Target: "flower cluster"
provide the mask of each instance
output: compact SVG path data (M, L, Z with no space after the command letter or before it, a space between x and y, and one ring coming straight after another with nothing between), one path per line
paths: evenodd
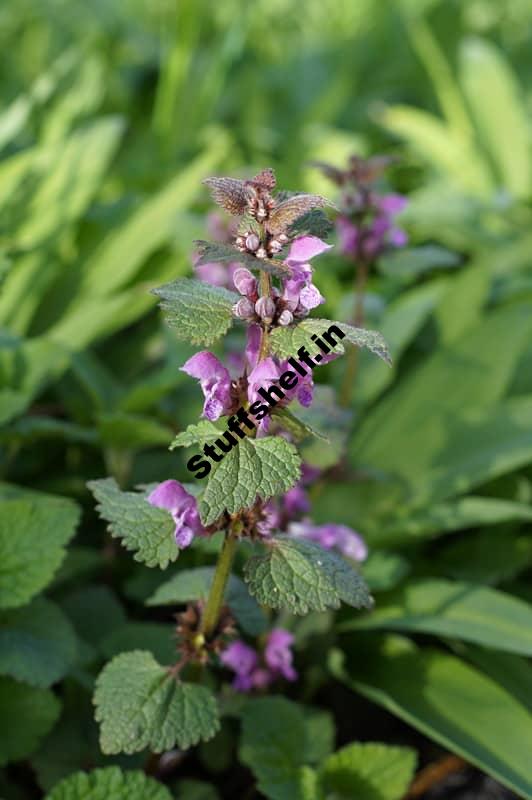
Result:
M241 692L248 692L255 689L262 689L266 688L277 679L282 678L289 681L295 681L298 677L293 665L292 645L295 639L290 632L281 628L273 628L267 636L263 652L258 652L241 640L234 641L221 653L220 658L221 663L234 673L233 688Z
M336 223L340 248L343 254L359 262L371 264L386 250L406 246L407 236L404 230L396 224L395 217L403 211L408 203L405 196L395 193L379 194L376 182L382 172L390 163L391 159L379 157L368 159L352 156L345 171L323 164L318 164L328 177L341 187L340 213Z

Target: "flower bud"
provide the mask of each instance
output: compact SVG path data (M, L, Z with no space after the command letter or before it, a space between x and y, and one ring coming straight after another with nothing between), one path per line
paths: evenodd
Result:
M265 248L261 246L256 252L256 255L258 258L265 259L269 256Z
M245 239L245 245L247 250L254 252L259 248L260 244L260 239L256 233L248 233Z
M289 242L289 238L286 234L282 233L277 236L278 241L283 245L287 244Z
M278 324L281 326L287 326L292 323L294 318L292 313L289 309L285 309L280 315L278 319Z
M274 317L276 309L275 304L271 297L268 296L259 298L255 304L255 311L258 316L264 321L270 323Z
M236 318L248 320L255 318L255 309L254 304L246 297L242 297L237 303L233 305L233 313Z
M282 250L283 246L278 240L274 239L273 239L269 242L268 247L268 249L271 254L276 254L280 252Z
M300 298L299 302L301 307L305 310L308 311L325 302L325 300L315 285L311 283L310 285L303 288L300 293Z
M238 267L233 274L233 282L235 287L240 294L248 297L256 294L257 288L257 280L249 270L243 267Z

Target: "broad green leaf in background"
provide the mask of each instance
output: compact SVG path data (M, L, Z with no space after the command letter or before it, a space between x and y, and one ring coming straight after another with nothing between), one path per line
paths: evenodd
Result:
M31 499L0 500L0 608L15 608L27 602L50 582L65 556L65 546L74 534L79 518L79 508L75 503L65 498L53 498L45 495L39 500L34 494Z
M281 358L297 357L299 347L305 346L310 354L315 356L318 346L311 338L312 334L318 336L328 331L331 326L337 326L345 335L345 339L339 339L332 351L341 354L345 352L344 344L349 343L361 348L367 348L386 362L390 364L390 357L386 343L381 334L377 332L355 327L343 322L337 322L325 319L310 318L288 327L278 327L273 330L270 337L271 348L273 352ZM339 337L335 336L335 341Z
M164 785L140 771L123 772L119 767L108 767L90 772L79 772L64 779L46 796L45 800L100 800L100 798L107 800L171 800L171 795L169 791Z
M466 459L475 458L475 465L481 466L481 455L465 443L462 429L453 439L453 428L457 428L461 419L474 409L476 415L492 407L502 398L511 379L521 351L528 341L532 330L532 319L527 306L516 306L493 312L449 346L437 351L420 367L408 376L367 415L352 443L352 454L358 465L366 465L372 469L396 475L421 497L435 499L434 478L431 471L444 474L447 462L455 461L462 473L467 470ZM486 434L491 435L487 425Z
M302 767L307 763L306 748L307 730L305 726L305 716L301 707L283 697L272 697L247 701L242 714L242 730L239 754L240 760L251 769L257 779L259 790L272 800L302 800Z
M318 776L318 785L324 799L333 797L337 800L402 800L406 794L416 766L416 751L403 747L393 747L375 743L354 743L346 746L328 757L320 768Z
M158 587L154 594L146 602L146 606L178 605L198 600L207 600L214 573L214 567L199 567L194 569L183 570ZM261 608L251 596L242 580L235 575L230 575L225 600L230 608L242 629L251 635L259 635L264 631L266 624L266 618Z
M288 491L296 482L300 475L300 458L294 446L282 438L272 436L259 439L243 439L225 457L208 479L207 485L199 501L199 510L204 525L213 524L225 511L233 513L253 505L257 495L266 500L275 495Z
M466 583L432 579L410 580L405 587L382 599L377 608L369 615L341 624L341 630L364 629L368 630L387 629L409 632L420 632L444 637L457 638L490 648L528 656L532 655L532 608L525 602L506 593L489 588Z
M160 305L167 321L173 328L178 339L197 344L210 345L219 338L227 333L233 321L233 313L232 308L239 298L237 294L222 287L215 286L196 280L183 278L160 287L152 291L161 299Z
M460 66L461 82L482 144L486 149L496 171L498 183L518 196L528 196L530 192L531 168L529 125L524 100L520 96L520 89L509 64L501 52L487 40L469 38L463 43L460 52Z
M38 598L27 606L13 610L0 612L0 674L8 675L35 686L46 688L62 678L74 663L77 653L77 645L75 633L70 623L57 605L49 600Z
M3 732L0 742L0 767L11 761L18 761L31 755L36 749L41 741L51 729L60 714L60 703L51 691L47 689L35 688L3 676L0 680L0 726Z
M106 659L110 659L122 653L136 648L145 650L150 652L158 662L164 665L172 665L178 657L178 649L176 645L175 626L171 624L146 621L131 621L111 631L101 639L100 648Z
M103 752L107 754L125 753L129 754L149 748L154 752L163 752L177 746L185 750L200 741L212 738L219 729L218 711L215 699L210 690L198 684L182 683L156 662L150 653L142 651L121 654L108 663L97 679L94 699L97 720L100 724L100 743Z
M373 654L366 646L364 659L360 659L360 650L355 638L348 641L344 636L343 653L335 650L330 661L332 671L338 679L402 719L444 747L461 756L525 798L532 798L532 781L530 773L530 754L532 746L532 719L528 711L503 687L454 656L431 649L420 650L406 640L386 639Z
M172 429L162 424L152 417L146 415L134 414L117 411L101 414L98 419L98 427L101 439L104 446L128 450L134 450L151 447L158 445L162 446L167 445L173 435Z
M371 608L372 600L364 581L347 560L333 551L324 549L315 543L282 535L268 542L266 554L252 557L245 566L245 579L250 592L260 604L275 608L286 608L294 614L305 614L312 610L323 611L329 608L338 608L342 601L356 608Z
M147 566L165 569L169 563L176 560L179 553L175 538L175 524L170 514L164 510L151 505L142 493L120 491L114 479L108 478L89 482L88 486L98 503L97 509L101 517L107 521L112 536L120 539L127 550L133 551L135 560L144 562Z

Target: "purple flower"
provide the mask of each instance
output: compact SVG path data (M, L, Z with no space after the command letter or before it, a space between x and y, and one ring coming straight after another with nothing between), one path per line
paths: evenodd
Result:
M294 641L294 637L290 632L280 628L270 631L264 653L264 658L267 665L275 676L280 675L289 681L293 681L297 679L297 673L293 667L293 656L291 648Z
M231 408L232 404L231 389L231 377L228 371L214 354L207 351L202 351L189 358L180 370L191 376L198 379L205 398L203 416L212 421L216 420Z
M336 227L339 238L339 245L341 252L345 255L356 256L358 251L359 235L359 228L348 218L343 216L339 216L336 222Z
M392 217L402 212L408 206L408 199L403 195L396 193L391 193L384 195L377 198L376 203L377 207L388 216Z
M294 485L282 498L282 502L283 510L289 518L294 518L310 512L310 503L308 495L304 488L299 485Z
M286 262L287 265L294 267L300 265L307 265L312 258L332 248L332 245L329 245L317 237L308 235L294 239L291 244Z
M247 692L253 687L252 675L258 663L258 656L254 649L239 640L231 643L220 655L221 662L235 673L235 677L233 683L233 687L238 691Z
M149 495L147 499L151 505L170 511L175 523L175 539L178 547L185 548L190 544L194 536L203 532L198 512L196 498L189 494L178 481L170 479L158 485Z
M246 692L256 689L262 689L268 686L276 679L280 677L290 681L296 680L298 676L293 666L293 660L292 647L294 639L292 633L280 628L272 630L268 635L262 659L255 650L240 640L233 642L220 654L221 663L236 674L232 685L237 691Z
M367 546L359 533L344 525L331 523L316 525L309 520L304 520L300 522L292 522L288 527L287 531L291 536L305 538L318 543L325 549L337 548L345 556L357 561L364 561L368 553Z
M273 384L277 382L282 372L282 370L272 357L267 357L255 365L248 376L248 397L250 404L256 401L264 399L257 393L260 388L268 389Z
M247 332L247 341L245 353L245 357L250 371L257 365L260 351L260 347L262 335L262 328L257 324L248 325Z
M353 258L360 258L371 261L377 258L382 252L391 247L403 247L407 242L406 232L395 224L394 217L405 209L408 201L406 197L396 193L391 193L380 196L371 192L364 208L357 211L366 215L362 221L353 221L349 216L343 215L338 218L336 224L340 248L343 253Z

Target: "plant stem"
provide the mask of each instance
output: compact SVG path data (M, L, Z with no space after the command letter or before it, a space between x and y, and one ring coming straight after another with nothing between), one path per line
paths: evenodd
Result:
M203 612L200 631L207 638L213 633L217 626L221 610L223 603L225 590L230 573L236 547L237 537L231 529L226 535L222 548L219 555L209 595Z
M269 297L271 294L271 278L268 272L260 270L260 297ZM260 349L258 359L260 361L264 360L269 354L269 334L267 328L263 325L262 330Z
M365 291L368 277L369 267L365 261L360 261L357 265L354 286L355 295L352 319L352 323L357 327L362 327L364 323L364 303ZM358 363L358 348L353 347L348 350L346 357L346 366L339 398L340 405L347 408L351 405L353 390L356 378Z

